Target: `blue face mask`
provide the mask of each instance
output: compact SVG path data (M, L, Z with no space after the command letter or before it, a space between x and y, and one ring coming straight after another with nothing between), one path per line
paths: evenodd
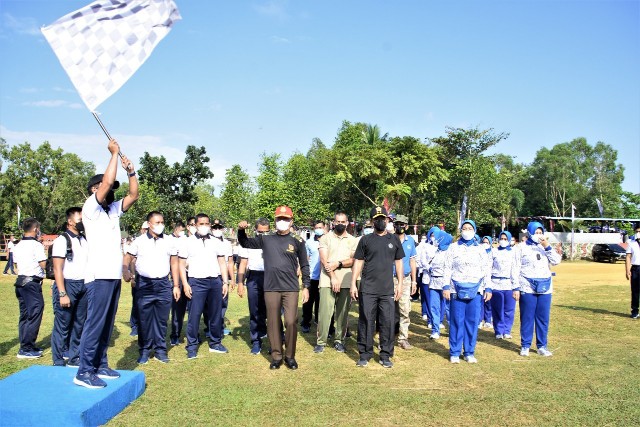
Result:
M369 227L365 228L364 227L363 234L366 235L373 233L373 228Z
M315 229L314 232L316 236L322 236L324 234L324 230L322 229Z

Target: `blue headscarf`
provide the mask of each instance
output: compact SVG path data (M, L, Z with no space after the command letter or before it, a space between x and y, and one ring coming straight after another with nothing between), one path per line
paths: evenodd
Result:
M493 241L493 240L491 236L483 236L480 240L481 244L484 239L488 239L489 241L489 246L491 246L487 249L486 250L487 253L489 253L491 252L491 248Z
M479 236L476 235L473 239L469 240L466 240L461 237L458 241L458 245L477 246L479 242L475 239ZM473 220L467 219L461 224L460 229L466 224L469 224L473 227L474 233L477 229L476 225Z
M445 231L441 230L438 230L435 235L437 244L440 251L444 251L448 249L450 244L453 240L453 236Z
M510 242L511 243L512 236L510 232L505 230L506 231L502 231L499 235L499 239L502 235L505 235L509 244L506 247L498 246L498 250L512 250L511 246Z
M434 226L430 228L427 234L427 242L431 244L430 240L431 236L438 232L439 231L441 231L439 227L435 226ZM437 233L436 235L436 240L437 238ZM437 244L437 243L438 242L434 243Z
M546 230L541 222L533 221L527 225L528 236L529 235L527 240L526 243L528 245L538 245L531 238L531 237L539 227L540 228L542 229L543 233L547 231Z

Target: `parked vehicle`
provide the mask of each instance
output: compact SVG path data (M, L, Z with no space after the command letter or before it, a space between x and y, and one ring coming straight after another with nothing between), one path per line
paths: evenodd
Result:
M626 253L625 249L621 246L617 244L595 244L592 249L592 257L594 261L602 262L606 261L614 263L618 260L624 261L626 257Z

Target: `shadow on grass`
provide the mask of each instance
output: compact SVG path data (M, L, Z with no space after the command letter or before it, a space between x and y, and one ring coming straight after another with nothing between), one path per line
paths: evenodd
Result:
M116 369L121 370L131 370L135 369L138 365L137 361L139 354L139 349L137 340L134 339L125 350L123 355L121 359L117 361L116 365Z
M565 305L555 305L553 306L579 311L586 311L591 312L597 314L602 314L628 318L629 314L622 313L618 312L614 312L607 310L598 308L584 307Z

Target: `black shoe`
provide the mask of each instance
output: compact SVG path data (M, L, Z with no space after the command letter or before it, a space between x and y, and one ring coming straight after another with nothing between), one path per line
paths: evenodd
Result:
M636 313L635 314L631 314L630 318L631 317L633 319L638 319L640 318L640 314Z
M280 360L276 360L272 361L269 368L273 370L278 369L280 368L283 362L282 359Z
M284 362L288 369L294 370L298 369L298 365L295 359L293 358L286 358L285 356L284 361Z
M342 343L338 342L337 342L335 343L334 344L334 348L337 352L344 353L345 351L345 347Z
M308 326L302 326L301 329L302 333L309 333L310 331L310 327Z

